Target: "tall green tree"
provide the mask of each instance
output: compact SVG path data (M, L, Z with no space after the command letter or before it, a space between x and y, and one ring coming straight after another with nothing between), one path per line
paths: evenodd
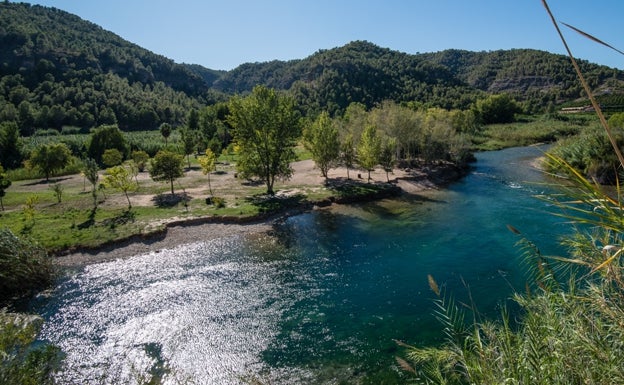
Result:
M480 121L480 122L484 124L509 123L514 121L515 114L521 111L520 107L510 95L506 94L500 94L496 95L491 95L483 99L478 100L473 107L473 111Z
M190 127L183 127L180 131L181 138L184 152L187 158L188 169L191 169L190 156L195 150L197 136L194 132Z
M3 199L3 198L6 194L6 190L10 187L12 183L8 176L4 171L4 169L0 163L0 207L4 212Z
M316 120L304 132L304 144L307 150L312 153L312 158L317 166L320 170L322 175L327 181L329 169L335 166L338 160L340 153L340 146L338 130L327 112L322 112Z
M340 160L347 170L347 179L350 179L349 170L353 168L357 160L356 153L356 149L354 145L353 138L352 134L348 134L345 139L341 144L340 148L341 148Z
M89 157L95 160L98 164L102 164L102 156L107 149L116 149L125 156L128 152L127 147L127 142L125 137L117 125L105 125L97 128L92 133L87 146L87 152Z
M396 141L392 138L385 138L382 143L381 150L379 158L379 163L382 167L386 173L387 182L390 182L389 178L389 174L393 169L395 159Z
M184 159L181 155L165 150L160 150L150 162L151 167L149 171L151 178L155 181L166 181L170 182L171 190L171 194L174 194L174 189L173 182L184 175L183 164Z
M8 169L13 169L19 167L22 160L22 155L20 149L19 132L17 124L12 121L8 121L0 123L0 163L4 165Z
M165 146L166 146L168 142L168 138L169 138L172 132L172 126L168 123L162 123L160 126L159 130L165 141Z
M357 155L359 165L368 171L368 177L367 181L371 180L370 172L374 170L375 166L379 163L379 159L381 151L381 140L374 125L367 125L362 133L362 135L358 147Z
M49 177L69 164L71 157L71 153L68 147L63 143L55 143L53 144L43 145L34 150L29 160L31 166L40 170L45 175L46 181L49 181Z
M292 174L290 163L296 159L294 148L301 133L299 122L299 115L296 110L292 98L279 94L274 90L260 85L255 87L250 95L244 98L236 97L231 100L228 121L234 129L234 137L240 150L237 167L242 176L257 176L265 182L267 189L267 194L274 195L273 187L276 178L289 178Z

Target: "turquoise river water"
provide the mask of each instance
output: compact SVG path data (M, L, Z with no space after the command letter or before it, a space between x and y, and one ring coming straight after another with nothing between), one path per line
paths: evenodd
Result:
M289 218L267 235L237 236L197 243L89 266L62 279L50 297L37 300L32 307L46 318L41 338L61 346L66 356L57 381L62 384L123 384L144 383L154 375L167 384L314 384L403 383L406 377L395 365L394 357L403 353L393 339L417 345L439 343L441 336L440 326L431 315L433 294L427 287L428 273L458 299L467 301L469 290L483 316L495 318L514 289L523 290L525 281L520 250L514 245L518 238L505 227L511 223L539 246L545 254L561 253L557 240L570 229L549 213L547 205L533 196L545 191L542 174L531 166L531 161L542 152L531 146L481 154L469 176L428 198L405 198L310 212Z

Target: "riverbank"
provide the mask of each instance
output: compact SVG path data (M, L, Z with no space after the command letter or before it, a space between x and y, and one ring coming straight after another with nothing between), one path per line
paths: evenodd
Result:
M159 221L158 226L151 224L154 230L113 241L94 247L80 247L55 253L54 264L63 268L73 268L95 263L99 263L140 254L170 249L180 245L238 235L259 236L266 236L273 227L274 223L287 217L315 209L330 209L334 205L359 203L404 195L432 195L439 189L462 178L468 172L448 163L424 168L395 170L389 184L379 181L385 175L378 172L373 174L377 182L373 182L374 190L363 193L352 192L349 188L365 187L370 189L371 185L358 177L358 173L351 172L356 179L347 179L347 169L335 169L330 176L328 186L338 193L319 200L300 200L291 205L285 205L275 211L254 216L244 217L227 216L219 217L210 216L185 219L172 218L168 221ZM298 185L316 183L323 185L324 180L318 176L318 172L309 161L296 163L296 177L287 182ZM286 189L278 192L278 196L287 197L298 192Z

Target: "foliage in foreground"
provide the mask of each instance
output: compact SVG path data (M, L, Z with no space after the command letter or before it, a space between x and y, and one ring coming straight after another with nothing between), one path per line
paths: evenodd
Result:
M511 327L508 315L504 313L500 323L482 322L475 316L472 325L466 328L462 314L452 300L442 293L434 279L430 276L430 286L438 297L438 318L445 327L446 343L438 348L421 348L408 346L407 358L416 366L401 358L396 358L400 366L416 375L417 382L430 384L624 384L624 291L623 240L624 224L622 191L616 178L617 189L609 193L593 178L593 182L586 178L587 171L561 157L550 154L547 161L549 170L561 170L569 182L562 186L563 194L541 197L561 210L560 216L575 224L575 234L563 242L569 247L569 257L544 257L533 243L522 237L519 242L523 247L529 268L535 280L536 294L531 293L529 286L525 295L516 294L514 299L525 312L515 329ZM542 2L563 42L577 74L595 110L611 148L604 142L598 150L612 159L617 169L624 167L624 160L615 127L623 127L618 118L608 122L573 56L547 3ZM565 24L597 43L612 47L588 34ZM593 147L590 141L579 148ZM510 226L510 230L519 235L520 231Z
M28 241L16 237L9 229L0 229L0 303L4 302L12 298L25 295L36 290L46 287L52 282L53 276L53 268L44 249Z
M446 341L440 348L421 348L407 345L406 360L398 358L399 365L414 374L416 382L426 384L609 384L624 383L624 305L624 276L621 235L624 230L620 200L611 197L598 185L587 181L581 174L570 169L572 187L567 187L561 196L542 197L563 210L561 215L583 226L588 231L579 230L570 238L563 241L571 251L567 258L543 256L535 245L521 236L519 243L535 280L534 291L515 295L513 300L521 307L523 315L516 326L504 310L500 322L480 321L476 315L473 323L467 327L464 315L449 295L440 290L434 280L430 277L430 285L437 296L437 317L444 327ZM550 158L550 162L558 162L560 167L565 164L560 159ZM519 235L519 231L510 226L512 231Z
M52 374L60 360L60 351L56 346L46 345L32 348L31 344L34 342L43 321L40 317L20 314L12 314L0 311L0 384L27 385L33 384L42 385L53 384Z

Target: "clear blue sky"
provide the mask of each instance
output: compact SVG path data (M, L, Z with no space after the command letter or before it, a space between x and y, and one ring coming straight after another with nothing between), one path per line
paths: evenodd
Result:
M250 0L38 0L30 3L54 7L73 13L154 52L180 62L199 64L212 69L228 70L246 62L299 59L309 56L320 49L331 49L355 40L366 40L383 47L408 53L433 52L452 48L482 51L517 48L532 48L557 53L566 53L540 0ZM583 30L624 51L624 0L550 0L549 4L557 19ZM594 43L563 26L563 31L576 57L624 70L624 56Z

